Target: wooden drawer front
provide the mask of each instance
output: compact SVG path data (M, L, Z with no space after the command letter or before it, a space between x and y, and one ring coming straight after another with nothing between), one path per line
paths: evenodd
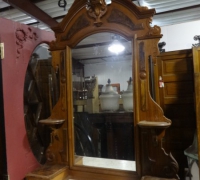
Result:
M162 53L158 58L159 72L159 76L163 77L164 84L164 88L160 88L160 101L164 111L165 116L172 120L172 126L167 129L165 139L165 144L167 148L172 154L178 162L180 169L179 174L182 180L185 172L184 169L187 165L187 158L184 154L184 150L189 147L192 143L194 135L196 124L195 118L194 97L193 60L192 50L181 50L183 51L178 51Z

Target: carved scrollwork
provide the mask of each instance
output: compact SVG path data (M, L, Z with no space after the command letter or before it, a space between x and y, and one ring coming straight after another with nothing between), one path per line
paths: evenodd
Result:
M88 0L87 4L87 8L89 16L90 16L95 19L95 20L94 24L98 27L102 25L102 21L100 20L103 15L107 12L107 5L105 1L106 0Z
M52 162L55 160L55 155L50 149L49 147L46 152L46 155L47 161Z
M33 40L31 41L35 40L35 42L38 38L37 34L34 32L33 32L31 28L27 28L29 29L27 31L23 29L19 29L21 28L17 29L15 33L16 37L17 53L17 59L19 58L21 54L21 50L23 49L24 45L24 43L28 40Z
M175 174L177 175L178 174L179 166L177 162L174 158L170 152L169 157L169 158L171 161L168 165L163 167L163 175L164 173L165 177L169 177L170 178L174 177L174 173ZM178 176L175 178L179 179L179 178Z
M161 28L159 26L155 25L152 27L150 27L148 34L150 36L156 35L160 35L161 31ZM150 17L148 21L147 19L147 21L149 27L152 22L152 17Z
M150 25L152 21L152 17L150 17L150 18L146 20L146 23L148 24L146 24L148 28L148 32L143 36L136 38L139 39L149 39L153 37L156 37L161 38L162 36L161 32L161 28L159 26L155 25L152 27Z
M71 28L70 29L68 33L66 33L68 34L61 37L61 41L65 41L69 39L76 33L82 29L90 25L90 23L85 16L80 16L75 22Z
M161 31L161 28L159 26L155 25L154 24L154 28L153 26L149 31L148 35L152 36L153 35L160 35Z
M144 156L143 163L147 166L143 170L143 174L151 174L152 176L166 178L170 178L170 179L174 178L178 180L179 178L178 174L179 168L179 166L177 162L174 158L171 153L168 154L163 147L163 140L165 133L165 128L167 128L169 124L167 123L166 122L166 127L163 129L164 126L160 126L152 127L148 125L146 126L141 126L141 122L140 121L140 126L142 129L142 148L146 148L143 152L143 158Z
M111 13L111 14L107 20L108 20L108 22L112 23L116 23L121 24L127 27L133 31L136 30L140 30L144 29L143 24L134 24L129 17L117 9L113 9Z

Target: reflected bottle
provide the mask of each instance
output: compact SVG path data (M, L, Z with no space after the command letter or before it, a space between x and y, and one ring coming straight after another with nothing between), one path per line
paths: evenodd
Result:
M124 110L128 112L133 112L133 82L131 76L128 82L128 86L126 91L122 94L123 106Z
M117 111L119 108L119 101L120 95L115 91L114 90L111 84L111 82L109 78L108 80L108 84L106 86L105 92L102 92L99 98L100 98L101 108L102 111Z

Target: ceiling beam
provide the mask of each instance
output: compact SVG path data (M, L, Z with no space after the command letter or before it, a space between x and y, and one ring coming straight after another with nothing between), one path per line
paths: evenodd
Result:
M8 0L2 0L5 2L9 4L15 8L18 9L26 14L39 21L45 24L51 28L56 27L58 24L58 22L46 13L43 11L33 3L28 0L12 0L6 1Z
M180 12L186 10L194 9L195 8L199 8L200 6L200 5L193 5L195 6L190 6L182 8L171 10L161 12L154 14L157 15L158 15L170 13Z

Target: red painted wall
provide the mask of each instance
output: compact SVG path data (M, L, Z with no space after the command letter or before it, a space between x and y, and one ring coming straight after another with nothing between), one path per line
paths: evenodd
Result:
M17 23L6 19L0 18L0 34L1 42L4 42L5 53L5 57L2 61L3 90L4 103L5 123L6 146L8 175L10 176L10 180L22 180L26 174L34 169L39 165L37 161L33 155L29 145L26 133L24 121L23 106L23 96L24 80L27 67L30 57L37 45L44 42L49 42L55 39L53 32L47 32L42 30Z

